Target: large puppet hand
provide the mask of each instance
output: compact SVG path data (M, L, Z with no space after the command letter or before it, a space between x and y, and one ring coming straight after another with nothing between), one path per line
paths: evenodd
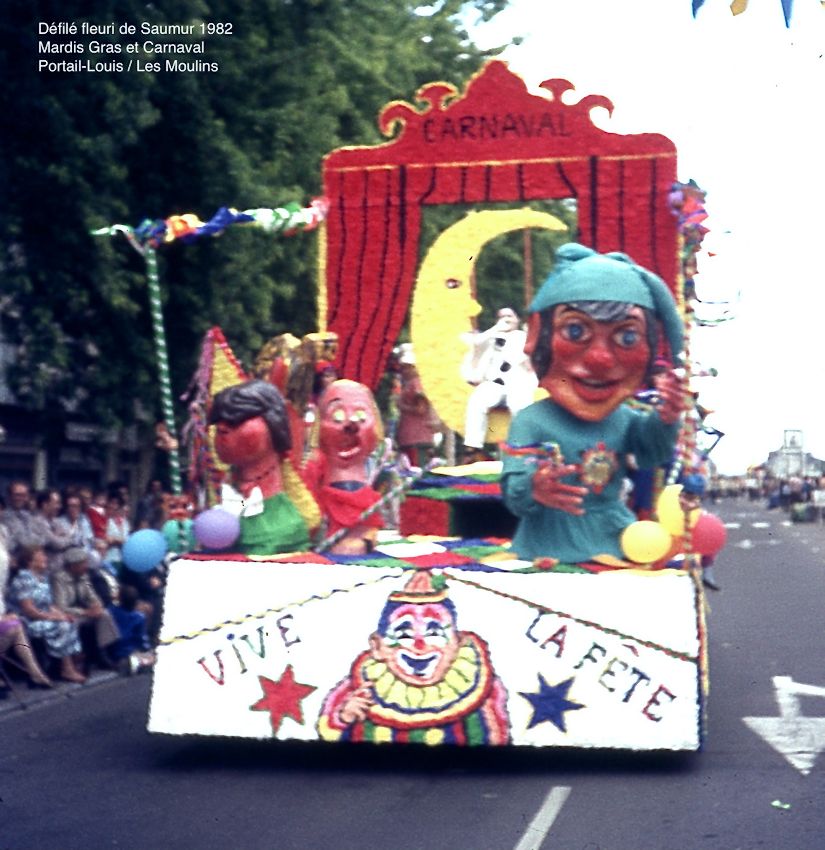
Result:
M654 382L659 395L659 400L657 408L660 417L665 424L671 425L678 421L681 414L685 409L685 378L679 375L676 370L669 370L655 377Z
M347 726L355 722L363 721L366 717L370 708L375 702L375 700L371 685L365 685L352 692L346 699L338 712L341 722Z
M583 498L588 492L587 488L563 483L560 479L565 476L577 471L577 467L573 465L562 465L551 462L540 464L533 478L532 487L533 498L542 505L576 515L584 515Z

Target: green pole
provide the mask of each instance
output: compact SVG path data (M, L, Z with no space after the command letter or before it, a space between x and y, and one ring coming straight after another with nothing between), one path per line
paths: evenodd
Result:
M177 435L175 423L172 390L168 357L161 305L161 295L156 253L155 249L146 245L143 252L146 264L155 349L159 372L163 415L165 424L172 439L177 443ZM182 493L180 461L177 447L168 451L169 461L170 484L173 494L178 495Z

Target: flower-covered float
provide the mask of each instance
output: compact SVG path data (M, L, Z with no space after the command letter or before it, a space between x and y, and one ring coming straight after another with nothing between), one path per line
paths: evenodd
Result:
M445 83L427 85L416 95L423 108L395 102L383 110L379 125L394 141L383 146L334 150L324 161L325 220L318 304L320 332L302 340L283 337L253 370L245 371L216 327L207 336L199 436L194 451L205 465L208 507L194 521L198 549L171 561L149 715L150 732L313 741L697 750L703 739L707 662L700 564L725 542L717 520L679 503L680 473L701 471L695 433L701 425L690 386L688 272L699 240L684 238L702 222L701 193L676 183L676 149L662 135L612 135L591 123L592 107L613 108L603 96L564 104L567 81L549 80L537 96L501 62L493 61L460 93ZM499 456L488 462L430 467L378 488L374 460L388 443L372 394L408 316L421 386L446 426L461 433L471 386L460 379L466 348L460 341L480 311L473 285L474 259L489 240L525 228L557 235L551 272L527 301L526 350L537 378L536 400L513 416L500 407L489 412L488 435ZM456 206L462 216L421 250L427 209ZM631 471L648 474L647 504L628 506L622 487ZM577 231L540 205L552 199L575 200ZM387 521L399 500L397 523Z

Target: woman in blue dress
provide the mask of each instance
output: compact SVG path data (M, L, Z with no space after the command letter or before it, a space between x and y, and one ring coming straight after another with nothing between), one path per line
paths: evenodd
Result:
M29 635L34 638L41 638L45 642L47 655L60 661L60 677L67 682L82 683L87 680L75 665L72 656L81 652L78 627L71 616L54 606L48 574L48 563L45 551L42 547L28 547L18 553L19 569L10 583L8 597L10 609L20 617Z

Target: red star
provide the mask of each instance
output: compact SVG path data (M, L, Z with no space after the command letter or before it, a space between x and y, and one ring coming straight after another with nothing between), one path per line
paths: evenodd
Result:
M275 681L263 676L259 676L259 682L264 691L264 696L251 706L249 710L258 711L269 711L273 733L276 734L284 717L289 716L299 723L303 723L303 714L299 703L317 688L296 682L292 667L288 664L279 681Z

